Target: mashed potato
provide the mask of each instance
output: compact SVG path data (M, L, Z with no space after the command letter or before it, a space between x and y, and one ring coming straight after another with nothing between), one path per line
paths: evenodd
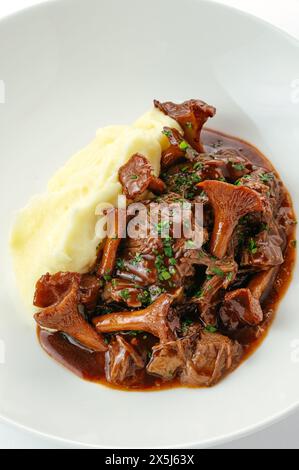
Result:
M116 206L118 196L121 194L121 186L118 180L118 170L136 151L147 157L154 169L155 174L159 175L161 152L167 147L168 141L161 131L165 125L181 130L176 121L166 116L156 108L139 118L132 126L111 126L99 130L94 141L68 161L52 178L45 193L34 197L18 215L12 232L11 243L15 271L20 291L27 305L31 307L36 282L41 275L47 272L54 273L60 271L74 271L82 273L87 272L95 260L97 244L102 240L96 235L95 228L99 218L96 214L96 209L99 203L109 203Z

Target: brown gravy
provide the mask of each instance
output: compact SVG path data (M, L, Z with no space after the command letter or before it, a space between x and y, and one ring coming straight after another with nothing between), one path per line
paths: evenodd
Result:
M129 387L111 385L105 378L105 353L94 353L82 347L61 333L51 333L38 327L37 331L40 344L46 353L81 378L94 382L101 383L113 388L134 391L156 391L180 386L178 381L163 382L163 380L144 373L138 379L138 383ZM295 225L288 238L285 254L285 262L281 266L265 300L262 305L265 316L265 320L261 326L258 338L252 335L252 329L245 330L239 340L243 344L245 349L244 360L252 354L264 339L275 316L275 312L291 281L296 255L295 243L291 243L295 240ZM237 149L254 164L265 168L276 173L271 163L258 149L246 142L213 130L204 130L202 134L203 141L207 152L217 149L232 147ZM286 189L283 206L293 211L292 202ZM148 338L150 342L155 343L154 338Z

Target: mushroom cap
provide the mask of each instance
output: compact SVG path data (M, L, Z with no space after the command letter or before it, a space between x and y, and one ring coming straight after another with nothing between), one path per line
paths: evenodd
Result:
M200 136L203 126L208 119L216 114L216 109L203 101L191 99L180 104L176 104L172 102L166 102L162 103L157 100L154 100L155 107L161 110L165 114L171 117L177 121L183 129L185 138L194 149L199 152L203 152L203 147L200 141Z
M96 276L89 274L82 274L70 272L58 272L54 274L48 273L44 275L37 281L36 286L33 304L39 308L47 308L60 301L63 297L68 292L74 281L79 284L79 303L84 305L89 309L94 307L98 298L100 289L98 278Z
M66 333L78 341L83 345L88 348L95 351L106 351L107 347L104 342L103 339L85 319L79 311L79 287L80 289L79 277L75 277L70 281L66 290L54 304L49 306L33 316L40 327L49 329Z

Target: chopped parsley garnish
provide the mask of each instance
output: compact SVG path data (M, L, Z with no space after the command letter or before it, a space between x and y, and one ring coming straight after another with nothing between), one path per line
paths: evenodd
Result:
M170 182L173 186L173 191L183 194L184 198L191 199L194 197L196 188L194 186L201 181L200 177L195 171L191 171L185 172L181 170L178 174L170 177Z
M172 247L170 245L166 245L166 247L164 244L164 252L166 256L170 258L171 256L172 258L173 252Z
M230 282L231 280L232 282L233 276L233 272L229 272L228 274L227 272L226 279L226 280Z
M137 180L138 178L138 176L136 175L131 175L131 180Z
M169 230L170 226L169 222L165 221L160 221L162 222L157 223L155 227L159 236L160 234L161 236L162 232Z
M210 270L213 274L223 277L224 275L224 271L220 268L216 266L212 267L211 266Z
M171 279L171 275L167 270L163 270L159 275L159 279L163 281L163 280L167 281L167 280Z
M142 262L143 257L142 256L141 254L137 253L136 254L134 258L133 257L132 263L133 265L137 265L138 263Z
M248 244L248 251L252 254L256 254L258 250L255 240L252 238L250 238Z
M165 129L162 131L162 135L163 134L169 138L170 136L171 138L171 131Z
M130 293L128 289L122 289L124 290L120 291L120 295L123 300L127 301L129 299L130 295Z
M262 223L260 227L260 229L261 233L263 231L268 231L269 228L268 224Z
M270 182L274 178L273 174L269 173L264 173L260 175L259 176L262 182L266 183Z
M186 334L187 331L190 325L191 326L194 322L190 319L184 319L181 323L181 330L183 334Z
M175 258L171 257L169 260L170 265L174 265L173 266L177 264L177 262Z
M196 171L197 170L201 170L203 168L203 164L200 162L198 162L193 165L193 169Z
M167 238L163 240L164 252L165 256L168 256L166 257L171 258L173 255L173 251L171 243L171 239L169 238Z
M124 260L122 258L118 258L116 261L116 264L117 268L122 269L124 268Z
M197 174L193 174L195 175L192 175L192 182L195 183L195 184L200 182L201 180L201 179Z
M184 151L185 151L191 146L184 140L179 144L179 148Z
M203 296L203 289L199 289L194 295L194 297L198 298L202 298Z
M159 286L151 286L150 288L149 286L149 290L151 297L157 298L155 297L157 297L163 292L163 288L162 290Z
M172 278L170 277L172 276L168 269L167 268L164 261L164 257L163 255L159 255L156 257L155 264L156 268L158 272L159 277L158 275L160 281L167 281Z
M242 225L247 225L249 222L249 216L247 215L242 217L239 220L239 224Z
M165 266L164 263L164 257L161 255L157 255L155 262L155 265L158 270L163 270L161 269Z
M172 266L170 266L169 269L169 273L172 275L176 274L176 269Z
M142 305L147 306L150 304L151 300L150 293L146 290L145 290L141 293L139 293L137 297L138 299L142 304Z
M232 167L238 171L241 171L245 170L245 165L240 163L236 163L232 164Z
M103 277L106 282L110 281L111 279L111 275L107 274L104 274Z
M186 247L189 249L193 249L195 246L195 244L193 240L188 240L186 243Z
M190 129L194 128L193 127L193 126L192 122L188 121L187 123L186 121L186 127Z
M215 333L217 332L217 328L213 326L209 325L208 324L205 328L205 332L206 331L210 333Z

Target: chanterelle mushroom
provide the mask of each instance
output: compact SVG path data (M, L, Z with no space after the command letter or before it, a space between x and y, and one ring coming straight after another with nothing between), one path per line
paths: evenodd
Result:
M248 188L241 186L236 186L223 182L210 180L206 180L196 185L206 192L214 211L214 226L211 241L211 253L219 259L223 258L226 254L232 234L237 225L240 218L251 212L261 212L263 208L262 200L258 193Z
M104 351L108 349L103 339L84 318L79 311L80 295L79 291L80 287L80 275L74 274L69 284L67 289L55 303L49 306L38 313L34 317L40 327L62 332L69 335L86 347L95 351Z
M165 114L176 120L180 125L184 131L184 136L188 143L197 151L201 153L205 151L200 140L200 136L203 126L208 119L216 114L216 109L202 101L193 99L193 100L186 101L180 104L176 104L171 102L166 102L162 103L156 100L154 102L155 107L161 110Z
M134 199L144 193L148 189L157 194L163 193L165 189L165 185L163 181L153 175L153 169L149 162L143 155L137 153L132 156L128 162L119 169L119 179L122 185L124 194L130 199Z
M70 272L57 272L59 273L52 274L48 273L44 275L37 281L33 303L37 308L47 308L60 301L63 296L67 293L75 280L79 282L79 299L78 303L84 305L89 310L94 308L98 299L100 290L99 280L95 275L89 274L81 274Z
M114 217L114 222L115 230L114 237L113 234L107 234L109 235L105 240L102 252L102 256L100 264L98 268L97 275L101 277L107 275L111 275L114 269L116 261L117 253L121 240L118 236L119 226L119 209L112 209L107 216Z
M147 332L159 338L161 342L169 341L175 339L175 330L178 325L176 324L178 321L171 311L171 306L176 296L164 293L155 302L145 309L131 312L118 312L105 315L94 318L93 322L97 330L101 333L111 333L123 331L129 331L134 330Z

